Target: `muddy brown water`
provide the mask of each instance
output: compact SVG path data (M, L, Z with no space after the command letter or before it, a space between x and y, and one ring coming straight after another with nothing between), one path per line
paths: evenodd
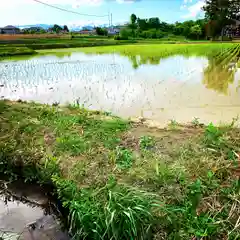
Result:
M157 59L143 60L139 57L128 57L115 54L89 55L79 52L67 52L59 57L57 53L36 56L25 60L21 58L11 59L0 62L0 97L14 100L18 99L43 103L58 103L63 104L77 102L90 109L103 110L125 118L135 118L140 116L161 123L164 127L172 118L181 123L185 123L197 118L204 123L210 123L231 122L240 112L240 70L236 63L227 63L223 66L217 64L206 56L199 57L193 56L184 57L180 55Z
M21 182L8 183L1 180L0 185L1 185L0 192L0 239L9 240L70 240L70 238L65 230L61 221L60 214L56 212L55 203L46 194L45 189L38 186Z

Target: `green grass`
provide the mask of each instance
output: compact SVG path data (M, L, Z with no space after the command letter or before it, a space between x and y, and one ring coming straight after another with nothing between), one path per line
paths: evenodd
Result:
M66 38L59 39L53 38L43 38L27 39L20 38L22 39L6 40L0 40L0 56L2 57L6 56L21 55L26 55L35 53L34 49L35 50L48 49L72 48L81 48L86 47L115 45L132 44L137 42L134 40L116 41L111 38L91 37L80 37L76 36L72 39Z
M109 54L113 53L128 57L132 64L134 68L136 68L143 64L159 64L161 59L166 58L170 56L181 55L187 57L193 56L206 57L210 59L212 63L214 59L225 59L227 65L231 59L228 52L235 51L234 57L236 57L239 46L238 44L230 43L216 43L194 44L195 43L187 44L159 44L154 41L153 40L151 44L143 41L143 42L135 44L129 44L126 46L106 46L102 47L80 48L65 49L51 50L47 50L37 51L41 54L55 54L62 57L70 53L75 52L82 52L86 54Z
M9 40L0 40L0 56L25 55L31 54L35 53L34 50L60 49L63 48L74 48L97 47L97 46L100 48L93 49L93 51L102 52L102 47L105 46L113 46L122 45L152 45L155 47L154 45L171 44L171 45L175 44L177 45L183 43L204 43L207 41L189 41L181 37L168 38L158 39L136 39L122 40L118 41L110 37L94 36L82 36L74 35L72 39L71 39L70 35L64 38L24 38ZM131 54L131 46L130 46L130 50L129 54ZM104 49L104 51L109 51L109 49Z
M91 54L92 53L97 53L101 54L110 53L118 53L127 56L135 56L139 55L145 57L143 56L162 57L167 56L175 54L182 54L187 56L192 55L200 56L204 56L208 53L211 54L220 52L227 48L235 47L239 44L229 43L214 43L196 44L192 43L192 44L156 44L151 44L145 43L147 44L140 44L128 45L127 47L123 46L116 46L112 47L108 46L104 47L100 47L86 48L81 50L82 52Z
M151 39L138 39L123 40L117 41L112 38L105 37L91 36L79 36L75 35L71 40L70 36L66 38L37 38L31 39L25 38L10 40L0 40L0 55L1 57L17 55L25 55L34 54L38 50L44 50L74 48L80 48L93 47L93 50L82 50L87 53L92 52L103 53L107 53L115 51L118 51L122 54L127 55L131 55L135 56L135 53L139 51L142 47L142 45L149 46L147 51L146 46L143 55L149 54L154 46L157 50L158 54L153 54L153 57L159 56L159 51L164 50L164 53L161 53L161 56L167 56L173 52L177 54L181 52L181 49L185 48L184 52L186 55L186 48L178 45L182 43L186 43L195 45L195 43L207 43L210 48L213 43L204 41L188 41L181 37L177 38L164 38L159 40ZM127 45L128 47L124 50L115 46L119 45ZM103 46L109 46L109 48L103 48ZM134 45L138 45L134 49L133 48ZM177 47L173 47L174 44Z
M37 53L33 50L27 47L21 46L22 47L6 46L0 46L0 57L12 56L17 55L32 55Z
M68 218L68 232L77 239L181 239L240 239L239 217L240 213L240 187L239 176L240 160L239 156L240 148L240 130L234 127L234 123L226 126L202 125L195 119L191 125L174 124L174 128L158 129L126 121L114 116L96 111L89 111L76 105L72 105L65 107L6 101L0 101L0 122L1 126L0 139L0 173L7 175L12 179L22 177L27 181L36 181L40 183L51 183L55 186L57 196L69 213Z

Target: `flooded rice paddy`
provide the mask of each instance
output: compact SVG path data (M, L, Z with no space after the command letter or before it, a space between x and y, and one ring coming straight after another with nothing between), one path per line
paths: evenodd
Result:
M223 122L229 122L240 113L240 78L239 47L236 45L225 50L211 53L211 49L205 54L174 54L162 57L148 55L134 54L126 56L117 53L99 54L86 54L79 51L52 52L48 54L41 54L28 59L12 59L0 61L0 97L14 100L18 99L52 104L57 103L63 104L77 102L90 109L104 110L125 118L131 117L133 118L141 116L152 120L164 125L173 119L184 124L196 118L205 123L212 122L216 123Z

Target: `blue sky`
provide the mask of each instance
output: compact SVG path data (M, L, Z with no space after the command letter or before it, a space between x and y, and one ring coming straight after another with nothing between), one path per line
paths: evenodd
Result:
M204 0L40 0L43 2L69 10L92 15L106 15L110 11L113 17L113 23L122 23L128 21L131 14L134 13L140 18L159 17L161 21L172 22L198 18L203 15L201 8L204 4ZM0 26L10 25L22 25L42 23L45 24L66 24L70 26L76 25L78 26L90 24L101 24L108 23L108 17L97 17L81 16L57 10L43 5L32 0L1 0L0 7L1 11L0 18Z

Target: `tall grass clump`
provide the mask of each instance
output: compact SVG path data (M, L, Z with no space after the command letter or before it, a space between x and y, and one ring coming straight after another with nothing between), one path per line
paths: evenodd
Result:
M78 191L75 184L70 181L63 180L55 176L54 181L57 187L60 199L63 201L63 205L69 209L69 231L73 238L77 240L84 239L112 239L116 240L127 239L145 239L151 235L153 219L151 212L153 205L152 199L146 193L134 190L124 186L117 184L113 177L103 188L97 189L82 189Z

